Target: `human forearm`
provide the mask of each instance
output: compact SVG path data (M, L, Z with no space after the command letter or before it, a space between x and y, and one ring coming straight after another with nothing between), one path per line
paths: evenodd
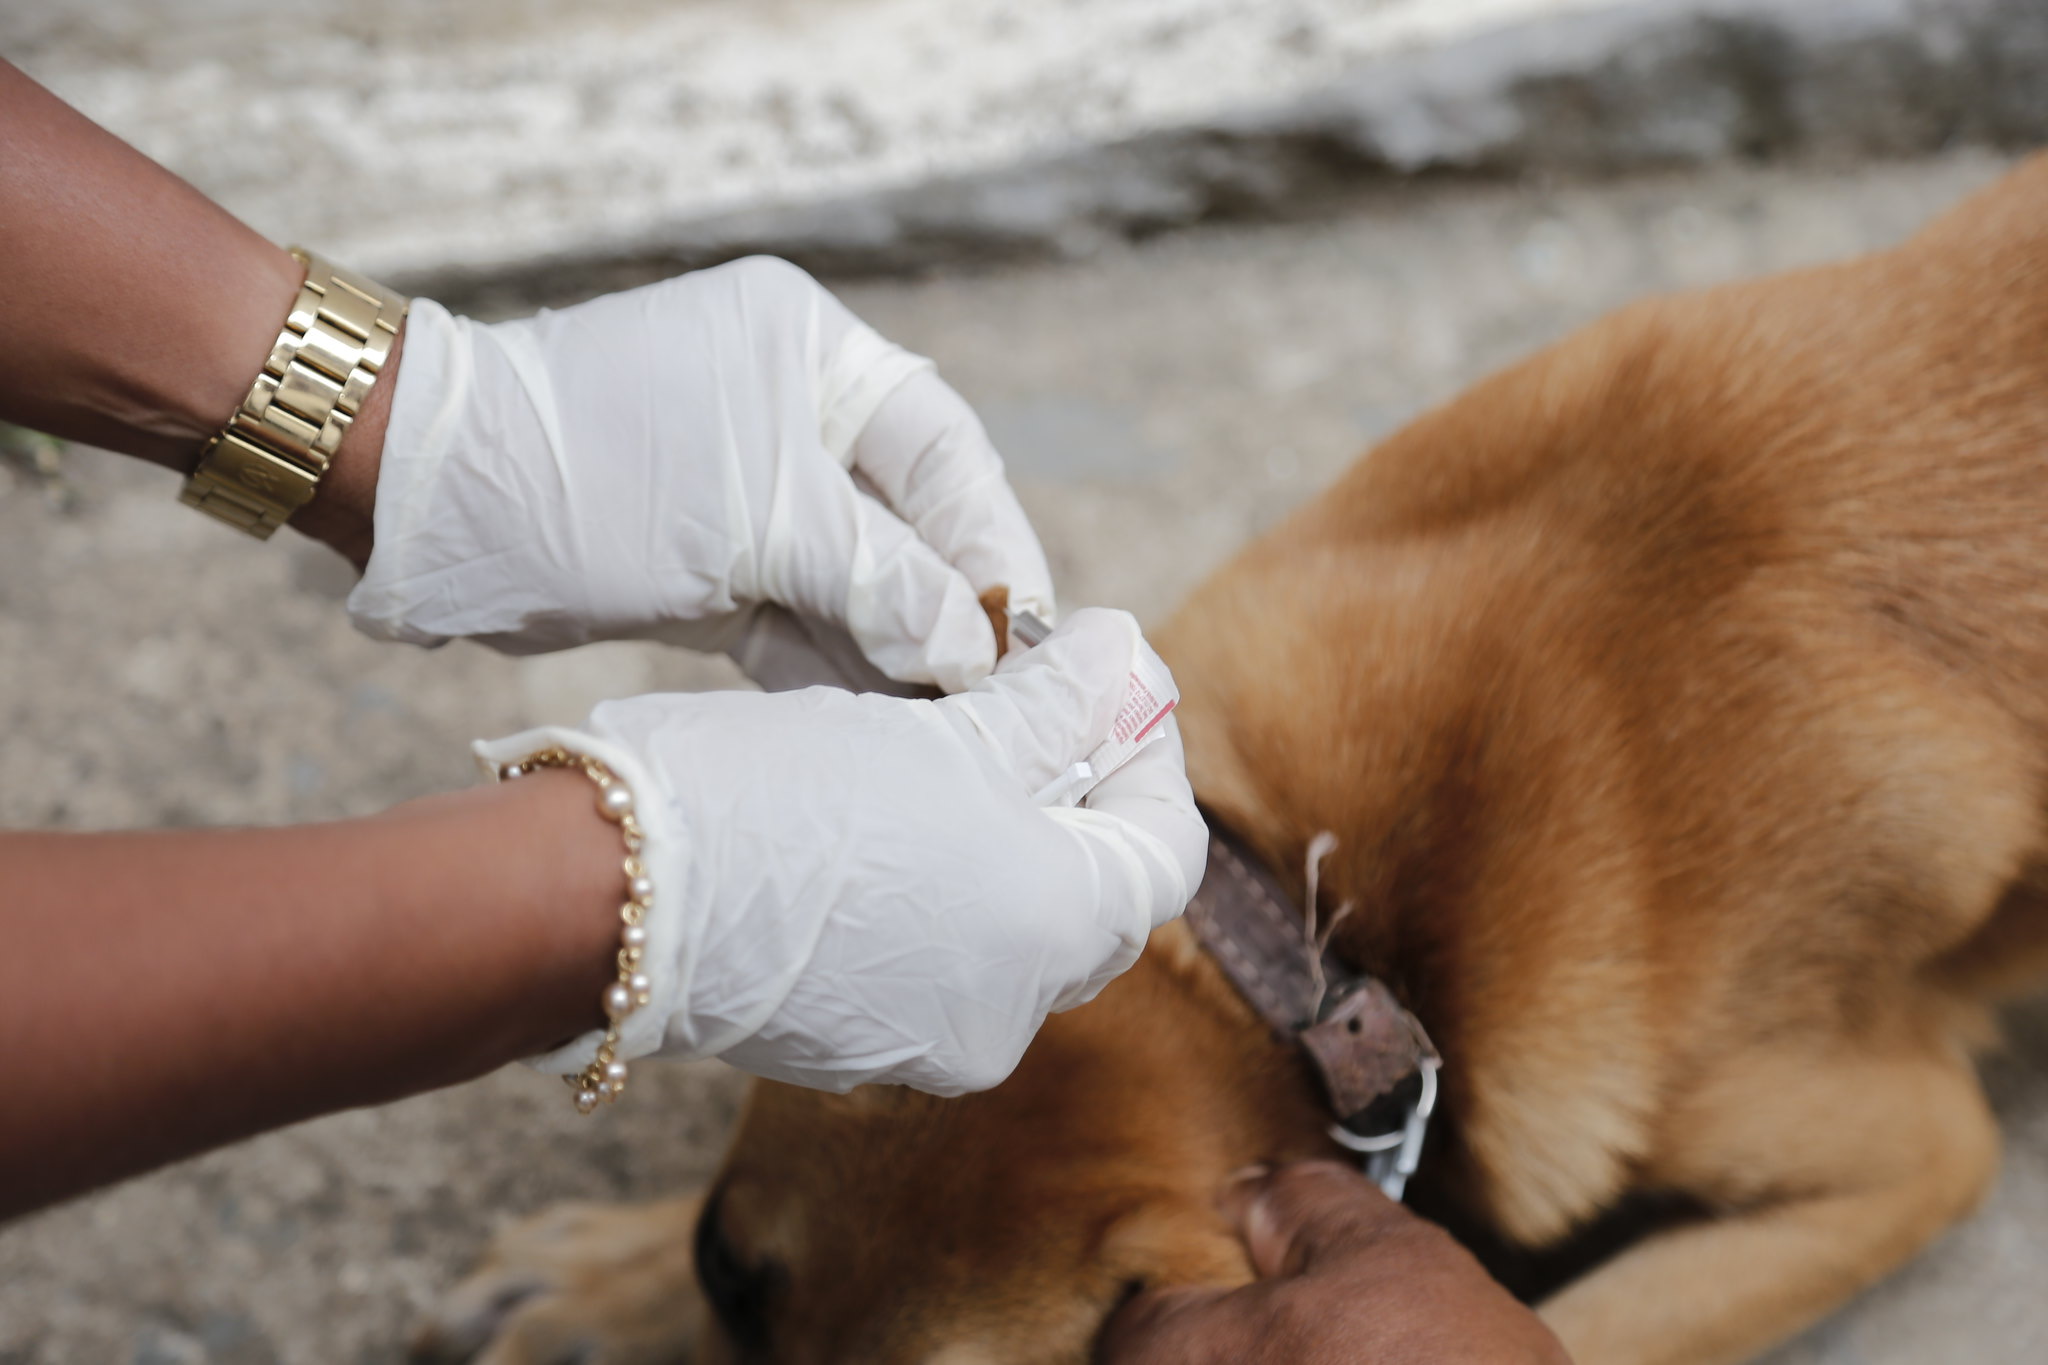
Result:
M596 816L592 785L578 774L551 773L495 788L413 802L371 819L273 830L82 835L0 834L0 1091L0 1219L199 1150L323 1112L391 1099L473 1077L600 1023L596 1001L614 970L620 873L618 829Z
M9 64L0 60L0 262L5 262L6 288L0 291L0 419L187 471L242 399L270 353L304 272L300 264L183 181L77 113ZM377 463L397 358L395 353L338 453L318 496L292 523L360 562L366 558Z

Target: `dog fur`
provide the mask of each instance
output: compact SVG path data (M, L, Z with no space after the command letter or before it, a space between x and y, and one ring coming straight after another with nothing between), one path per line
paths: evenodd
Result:
M1319 830L1341 841L1321 871L1327 909L1350 902L1336 945L1422 1017L1446 1058L1444 1102L1415 1200L1502 1256L1563 1247L1642 1195L1664 1201L1642 1233L1541 1299L1541 1310L1581 1365L1705 1365L1750 1359L1894 1269L1977 1203L1995 1172L1999 1138L1968 1056L1994 1038L1992 1004L2048 976L2048 198L2047 157L2028 164L1898 248L1847 263L1633 305L1485 382L1403 430L1201 587L1157 640L1184 689L1180 712L1197 792L1291 881ZM508 1242L464 1292L479 1303L519 1277L541 1287L494 1315L453 1312L427 1338L450 1349L464 1323L486 1362L545 1362L562 1334L603 1348L596 1359L1075 1365L1122 1297L1143 1284L1243 1281L1251 1271L1212 1201L1234 1168L1329 1150L1311 1077L1260 1025L1182 928L1171 925L1096 1003L1051 1020L1014 1076L992 1092L949 1102L880 1089L840 1098L758 1084L704 1220L697 1251L714 1312L687 1279L695 1204L581 1212L545 1254Z

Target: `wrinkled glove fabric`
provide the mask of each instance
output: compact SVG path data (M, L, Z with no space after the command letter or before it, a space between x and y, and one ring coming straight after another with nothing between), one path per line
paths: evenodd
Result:
M379 478L373 555L348 607L359 628L378 637L429 645L463 635L518 654L557 649L605 638L649 638L745 656L765 603L848 632L867 659L891 679L960 690L993 670L996 646L976 596L1006 584L1014 603L1051 619L1053 590L1043 554L978 418L925 360L882 339L800 269L770 258L752 258L517 321L484 326L418 299L408 321Z
M582 730L545 729L477 746L486 763L506 763L556 743L604 759L635 791L656 891L647 957L655 998L625 1022L624 1055L718 1056L759 1075L829 1090L890 1081L945 1095L990 1086L1008 1074L1048 1012L1081 1004L1136 958L1150 929L1180 913L1201 875L1206 836L1187 785L1178 734L1142 752L1072 809L1041 809L1028 796L1104 739L1143 638L1125 613L1080 611L1037 649L1007 657L998 671L961 693L931 702L818 688L777 694L727 693L647 696L599 705ZM540 1062L549 1069L571 1071L589 1059L595 1034Z

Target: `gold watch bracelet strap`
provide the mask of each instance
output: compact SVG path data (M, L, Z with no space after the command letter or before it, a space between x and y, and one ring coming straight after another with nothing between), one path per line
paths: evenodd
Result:
M181 494L181 501L264 540L310 499L388 359L410 301L377 283L294 247L292 253L308 272L277 341L249 393L225 428L210 441Z

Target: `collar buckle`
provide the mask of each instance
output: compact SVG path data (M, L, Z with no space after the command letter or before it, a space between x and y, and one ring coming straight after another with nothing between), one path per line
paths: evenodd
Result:
M1335 1120L1327 1129L1331 1139L1360 1158L1363 1169L1390 1197L1399 1200L1418 1166L1438 1097L1441 1057L1419 1020L1399 1003L1383 981L1354 971L1310 943L1301 918L1289 906L1284 891L1242 845L1212 815L1208 873L1186 915L1192 930L1242 995L1281 1040L1301 1048L1321 1079Z

